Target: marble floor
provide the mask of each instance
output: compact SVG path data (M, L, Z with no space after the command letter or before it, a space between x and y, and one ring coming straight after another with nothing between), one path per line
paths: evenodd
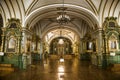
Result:
M5 76L0 76L0 80L120 80L120 72L113 72L101 69L98 68L90 64L90 62L86 61L80 61L79 59L75 58L74 59L60 60L62 61L54 59L50 59L39 61L34 62L33 64L29 66L27 70L18 70L14 72L6 74Z

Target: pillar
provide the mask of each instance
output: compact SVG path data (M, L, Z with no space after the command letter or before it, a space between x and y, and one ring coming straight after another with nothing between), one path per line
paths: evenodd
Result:
M81 39L80 44L80 54L83 54L83 39L81 37L80 41Z
M80 53L80 59L82 59L83 55L81 54L85 53L83 51L83 38L79 39L81 40L79 46L80 44L80 50L79 55Z
M4 31L5 33L5 28L2 28L3 33L2 36L2 43L1 48L1 52L4 52L5 50L5 35Z
M42 37L40 40L40 59L44 58L43 57L43 46Z
M22 49L23 50L21 51L26 53L27 52L27 48L26 44L27 40L25 30L27 29L23 28L22 33L22 43L21 41L22 47L21 45Z
M97 52L98 52L97 56L98 64L97 65L101 67L102 67L102 62L103 56L102 58L103 54L102 56L103 52L103 30L99 30L98 32L98 36L97 43L98 41L97 45L98 43L98 48Z

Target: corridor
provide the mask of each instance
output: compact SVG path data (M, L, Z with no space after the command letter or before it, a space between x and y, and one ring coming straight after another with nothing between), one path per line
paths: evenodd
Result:
M74 59L68 59L60 61L61 60L49 59L41 61L37 61L35 62L31 65L29 67L27 70L18 70L14 72L8 74L4 76L1 76L1 72L0 75L0 80L120 80L120 73L118 72L114 73L116 72L111 72L106 70L100 69L90 64L90 62L84 61L80 61L80 60L76 58Z

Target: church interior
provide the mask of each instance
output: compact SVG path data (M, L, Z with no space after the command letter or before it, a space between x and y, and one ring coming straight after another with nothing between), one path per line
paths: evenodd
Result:
M0 0L0 80L119 80L120 78L120 0Z

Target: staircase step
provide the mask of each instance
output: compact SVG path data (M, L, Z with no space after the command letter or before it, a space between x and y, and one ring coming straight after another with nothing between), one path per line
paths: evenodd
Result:
M11 71L2 71L1 69L0 73L0 77L3 76L5 76L12 73Z
M119 71L120 71L120 64L113 64L113 68L112 66L111 71L116 71L114 72Z
M59 59L59 56L57 55L50 55L50 59Z
M72 55L64 55L64 59L72 59Z
M14 71L14 68L10 67L0 67L0 71Z
M120 67L120 64L115 64L112 66L116 67Z
M12 64L0 64L0 67L12 67Z

